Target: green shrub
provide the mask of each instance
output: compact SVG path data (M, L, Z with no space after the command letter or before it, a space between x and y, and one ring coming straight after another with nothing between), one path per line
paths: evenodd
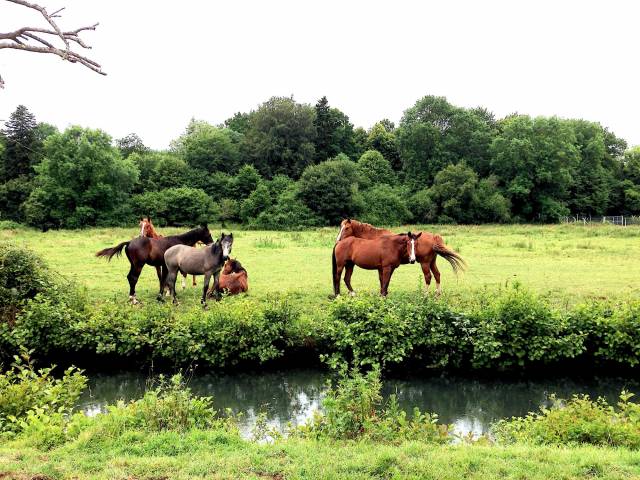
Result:
M526 443L559 445L590 444L604 446L618 446L636 449L640 447L640 404L628 401L633 395L622 391L617 407L611 406L602 398L593 401L587 396L575 396L567 401L559 400L553 397L551 408L542 407L539 413L531 413L523 417L500 421L493 426L493 434L498 441L504 443Z
M446 443L450 441L449 433L451 429L446 425L438 424L438 418L436 414L421 413L416 407L412 417L407 417L406 413L399 408L396 398L392 396L387 404L383 405L381 390L382 386L379 368L374 368L365 374L353 369L348 375L343 371L335 386L329 388L322 402L324 414L317 414L311 422L294 430L293 434L305 437L340 439L366 438L376 441L393 441L416 440L437 443Z
M217 220L219 215L219 209L210 197L201 189L185 187L170 188L154 192L148 192L138 195L134 195L131 199L133 211L137 216L149 215L160 225L192 226Z
M82 392L86 388L87 379L81 372L73 367L68 368L60 379L54 378L51 373L55 366L36 370L29 356L29 352L23 351L22 356L15 356L13 366L6 372L0 374L0 432L18 432L23 430L38 421L43 422L43 418L49 415L66 415L70 414Z
M576 357L584 351L584 333L573 328L568 321L568 317L554 309L540 297L517 286L504 290L499 296L483 304L473 315L473 322L477 327L471 340L473 344L473 365L478 368L492 368L498 366L502 368L521 367L535 363L551 363L563 359Z
M362 221L376 225L402 225L407 223L412 217L406 201L408 195L400 189L396 189L387 185L378 185L361 193L362 199L362 203L366 206L361 217Z

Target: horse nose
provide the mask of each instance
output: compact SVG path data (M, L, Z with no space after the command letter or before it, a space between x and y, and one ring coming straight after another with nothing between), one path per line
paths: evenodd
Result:
M410 260L410 263L413 264L415 263L415 260Z

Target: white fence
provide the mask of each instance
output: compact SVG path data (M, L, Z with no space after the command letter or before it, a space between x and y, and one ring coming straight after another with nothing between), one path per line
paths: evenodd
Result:
M584 224L601 223L623 226L636 224L640 224L640 216L629 215L629 216L620 215L616 216L602 216L596 217L581 215L560 217L560 223L582 223Z

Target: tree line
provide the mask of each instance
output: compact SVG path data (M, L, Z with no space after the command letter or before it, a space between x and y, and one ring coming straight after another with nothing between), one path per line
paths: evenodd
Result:
M347 115L322 98L314 105L300 103L289 97L273 97L251 112L239 112L219 126L192 119L183 134L164 151L150 150L135 133L114 141L104 131L73 126L61 132L47 123L38 123L26 106L19 106L6 123L0 137L0 218L43 228L79 228L87 226L129 225L137 215L151 215L159 225L189 225L205 221L241 223L253 228L280 229L334 224L348 215L379 226L411 223L555 222L564 215L640 214L640 146L628 150L626 142L598 123L583 120L513 114L498 120L486 108L463 108L450 104L444 97L425 96L404 112L398 126L385 118L367 130L353 125Z

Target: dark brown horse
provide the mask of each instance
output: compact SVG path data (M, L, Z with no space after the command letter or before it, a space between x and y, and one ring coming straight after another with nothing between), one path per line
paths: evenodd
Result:
M422 231L422 235L416 246L416 261L421 264L427 290L428 291L431 282L432 274L436 281L436 293L438 296L441 292L440 273L436 265L437 256L441 256L449 262L456 273L466 268L466 264L460 255L445 246L442 236ZM383 235L393 235L393 232L351 219L346 219L341 222L340 231L336 240L338 242L351 236L368 239L373 239Z
M167 274L164 258L165 251L174 245L185 245L192 246L199 242L209 244L213 242L209 228L205 225L182 234L154 239L146 237L138 237L130 241L123 242L114 247L104 249L96 253L96 257L107 257L109 262L113 256L120 256L124 247L124 249L131 266L127 277L130 287L129 297L132 303L138 303L135 294L135 288L142 269L145 264L156 267L159 283L159 290L158 299L161 301Z
M370 270L378 270L380 285L380 294L386 297L391 277L394 271L400 264L415 263L416 259L416 243L422 234L414 234L410 232L406 234L392 235L382 235L372 239L366 239L350 236L336 243L333 250L332 262L334 293L337 297L340 293L340 281L343 269L345 269L344 281L350 293L354 294L350 281L354 266Z
M164 238L155 229L150 217L146 216L140 218L139 225L141 229L140 236L143 237L147 237L155 239ZM182 288L185 289L186 287L186 274L182 274ZM197 286L195 274L192 278L192 286ZM161 274L159 271L160 267L156 267L158 273L159 279Z

